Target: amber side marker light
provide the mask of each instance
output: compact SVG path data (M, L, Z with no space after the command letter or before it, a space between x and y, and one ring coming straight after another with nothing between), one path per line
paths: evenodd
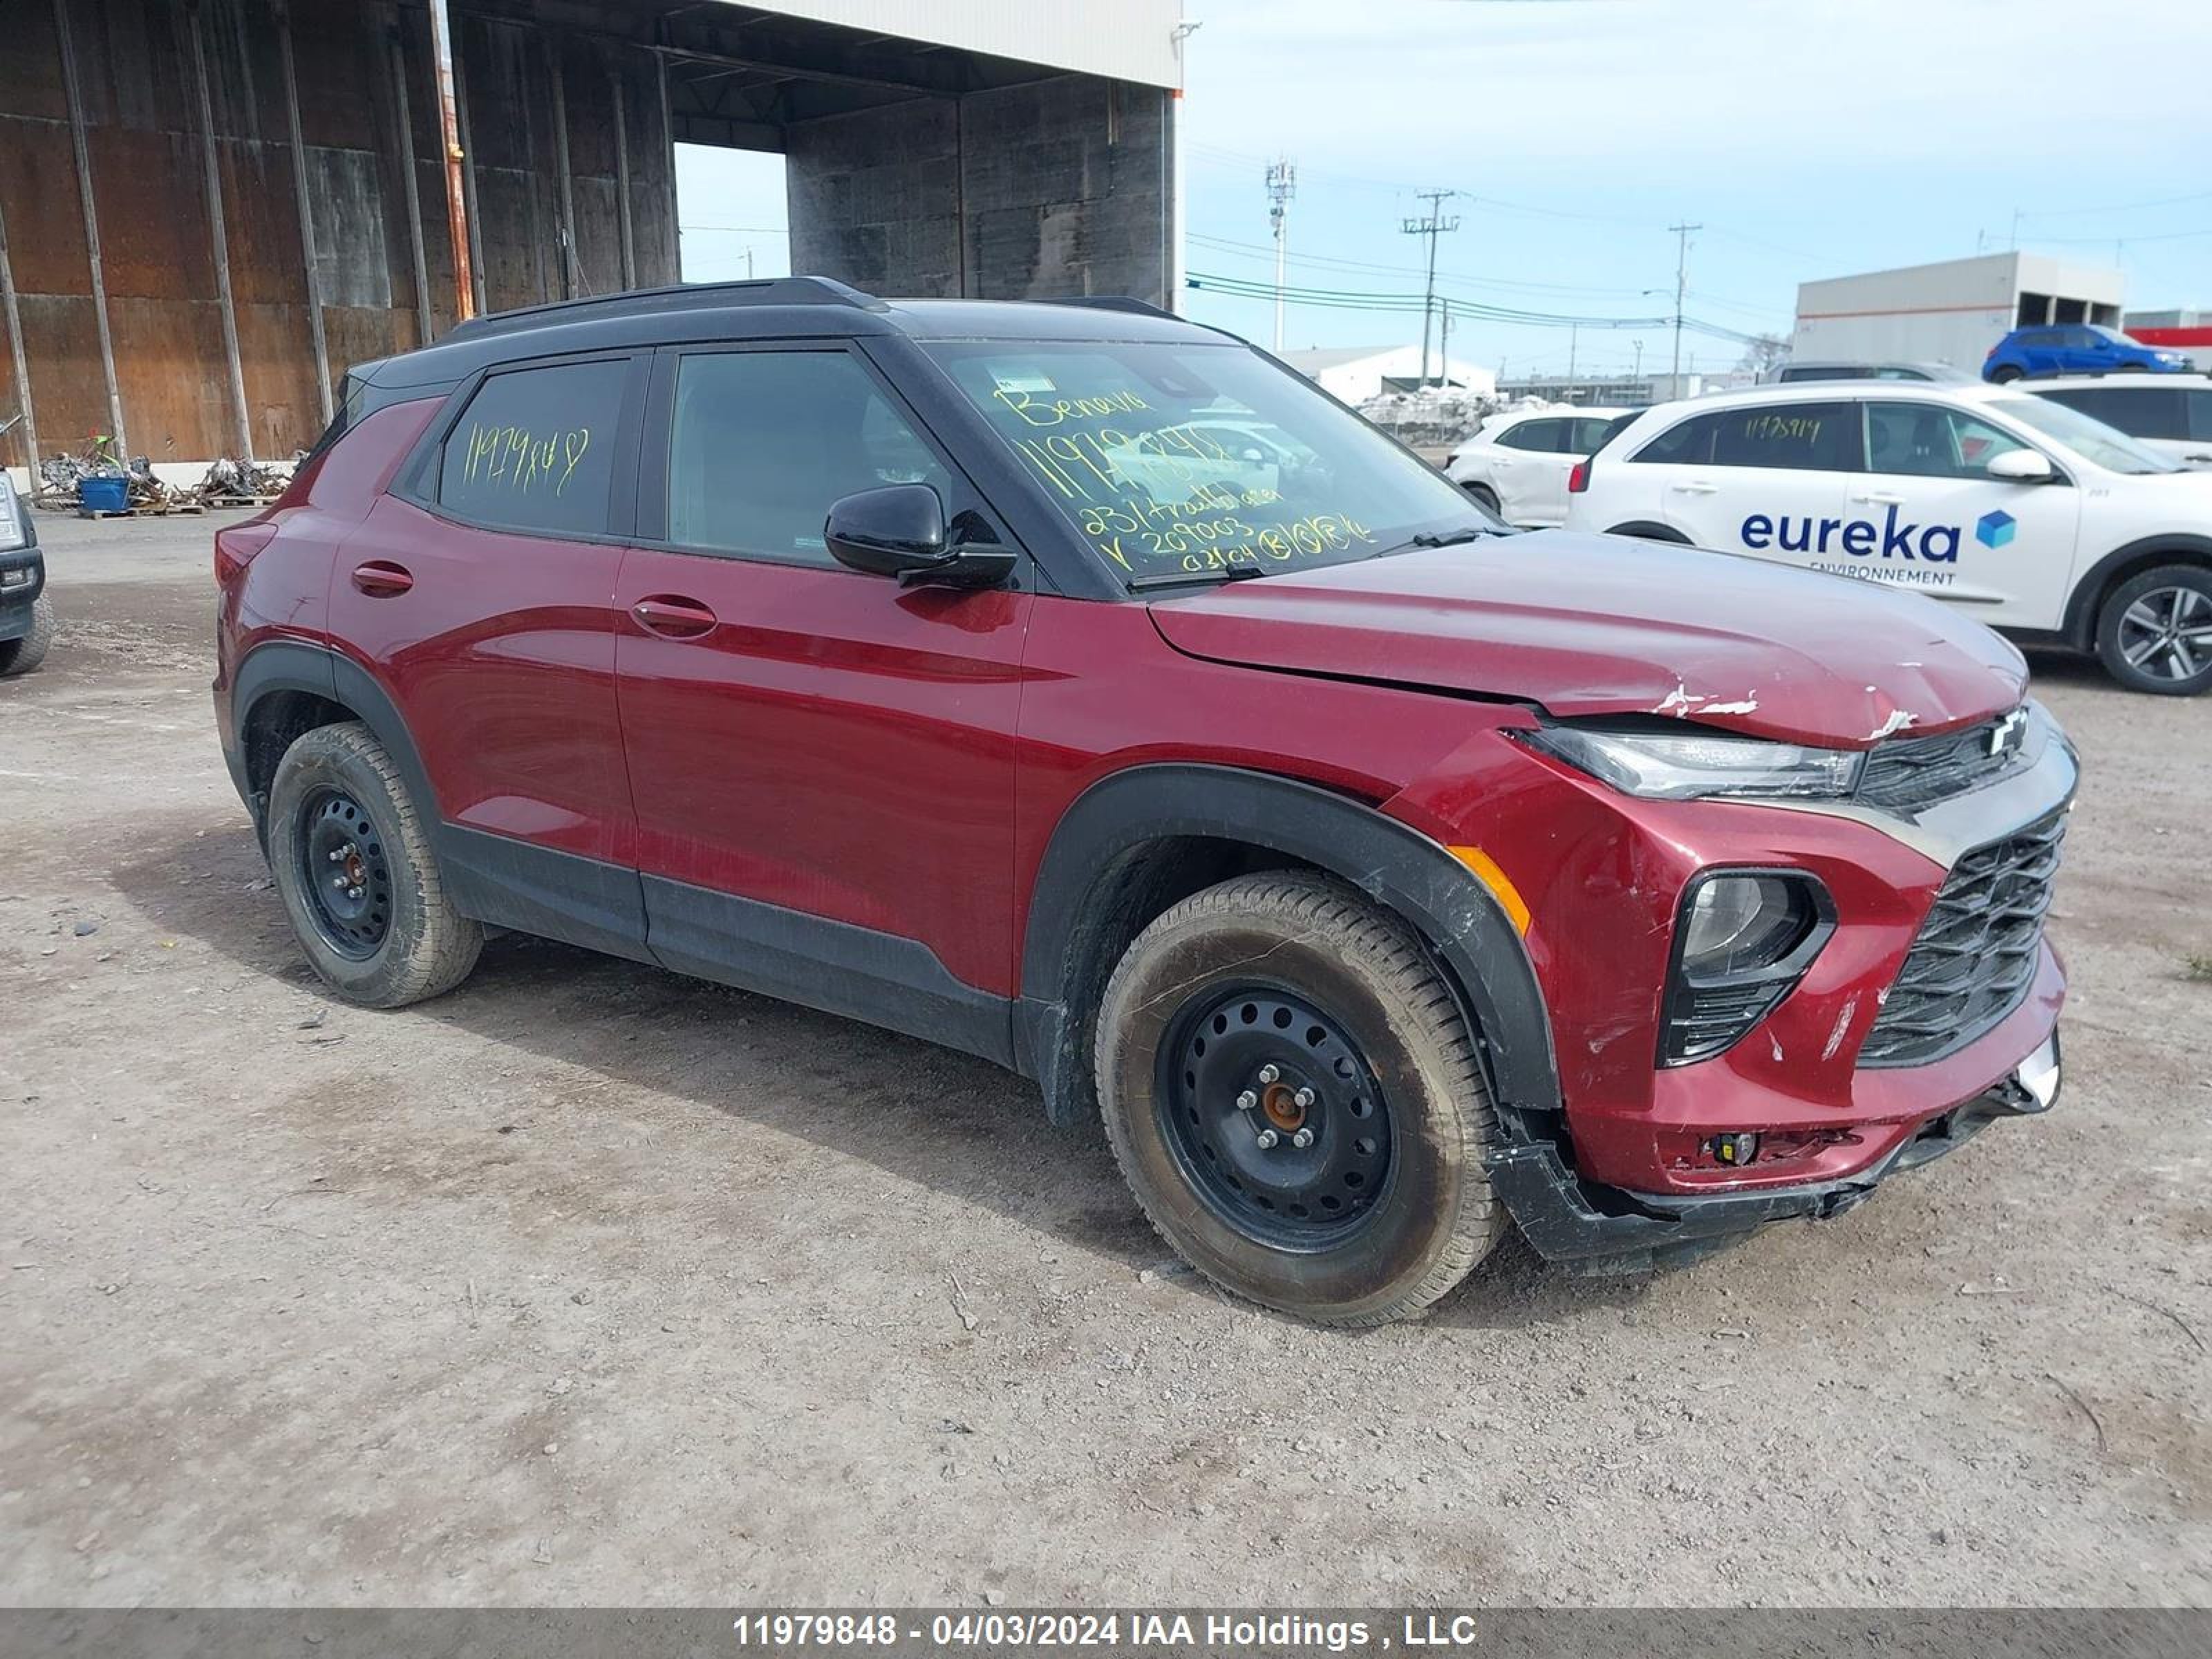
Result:
M1506 913L1518 933L1525 936L1531 921L1528 908L1504 870L1482 849L1471 846L1453 846L1448 848L1491 892Z

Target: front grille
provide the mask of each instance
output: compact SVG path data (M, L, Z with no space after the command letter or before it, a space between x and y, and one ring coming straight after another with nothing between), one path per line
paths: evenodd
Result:
M2020 743L2001 745L1999 752L1992 754L1993 739L2007 716L1957 732L1924 738L1898 738L1883 742L1869 753L1857 791L1860 801L1891 811L1912 813L1951 797L1984 787L2030 763Z
M1963 856L1947 878L1860 1053L1861 1066L1912 1066L1939 1060L1978 1038L2021 1004L2034 978L2066 822L2063 811Z

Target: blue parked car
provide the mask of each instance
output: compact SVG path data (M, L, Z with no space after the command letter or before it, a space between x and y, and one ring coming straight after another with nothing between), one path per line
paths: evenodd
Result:
M2115 329L2100 325L2064 324L2015 328L1990 350L1982 370L1985 380L2001 384L2024 378L2118 372L2187 372L2191 366L2185 354L2147 345Z

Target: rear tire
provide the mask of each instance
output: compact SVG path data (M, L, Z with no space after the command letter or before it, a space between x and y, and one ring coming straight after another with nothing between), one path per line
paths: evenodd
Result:
M1239 878L1196 894L1156 919L1131 945L1108 984L1097 1022L1096 1069L1104 1126L1119 1165L1153 1227L1200 1272L1239 1296L1322 1324L1368 1327L1420 1314L1491 1253L1507 1226L1483 1166L1496 1125L1470 1031L1451 990L1412 930L1348 888L1313 875L1276 872Z
M2198 695L2212 688L2212 571L2193 566L2167 566L2147 571L2119 585L2106 596L2099 611L2095 644L2100 659L2115 681L2129 690L2147 694L2180 696Z
M458 985L474 967L483 941L480 925L459 912L446 894L422 818L390 756L365 726L350 722L313 729L295 741L278 763L268 805L268 854L272 877L310 964L339 996L364 1006L396 1008L437 996Z
M31 673L41 665L50 648L57 629L56 615L51 597L42 593L32 605L30 631L26 635L0 645L0 677L11 677Z
M1462 486L1467 494L1495 516L1502 520L1504 517L1499 499L1493 489L1486 484L1469 483Z
M2012 365L2005 365L1992 370L1988 377L1991 384L2004 385L2023 379L2024 371Z

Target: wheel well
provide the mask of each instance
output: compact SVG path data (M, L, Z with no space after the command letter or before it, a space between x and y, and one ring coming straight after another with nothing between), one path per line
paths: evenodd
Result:
M1612 527L1605 533L1682 545L1690 545L1688 538L1670 526L1645 521L1630 521Z
M2069 641L2081 649L2095 647L2099 620L2108 597L2118 586L2151 569L2176 565L2212 572L2212 551L2191 544L2152 546L2129 551L2104 569L2094 573L2077 594L2064 634Z
M242 753L249 793L256 803L265 800L283 754L300 736L319 727L359 719L354 711L331 699L305 691L282 690L270 692L252 703L241 730Z
M1066 1073L1063 1088L1048 1091L1048 1106L1054 1121L1065 1125L1096 1116L1095 1082L1089 1067L1097 1013L1110 976L1134 939L1158 917L1194 894L1236 877L1270 870L1305 870L1317 867L1281 852L1227 837L1165 835L1127 847L1095 875L1079 912L1083 919L1069 935L1060 988L1067 1030L1083 1062Z

